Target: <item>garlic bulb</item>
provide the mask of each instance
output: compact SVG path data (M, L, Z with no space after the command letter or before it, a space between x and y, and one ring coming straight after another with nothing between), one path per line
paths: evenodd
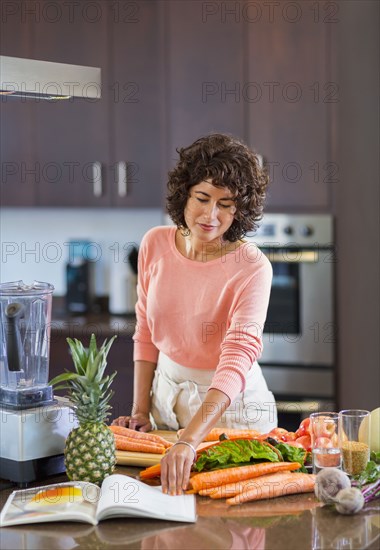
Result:
M358 512L363 508L365 501L363 496L361 492L358 488L347 488L339 491L335 499L335 505L336 509L339 513L347 515L354 514Z
M316 477L315 488L315 494L318 499L326 504L331 504L335 502L334 497L343 489L351 488L350 478L344 472L336 468L330 468L325 468L318 473Z

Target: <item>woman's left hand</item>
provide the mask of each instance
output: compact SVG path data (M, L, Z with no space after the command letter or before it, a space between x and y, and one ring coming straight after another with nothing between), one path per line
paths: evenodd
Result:
M188 445L176 443L178 444L172 446L165 456L161 460L161 475L162 491L171 495L180 495L187 489L190 476L190 472L194 461L194 452Z

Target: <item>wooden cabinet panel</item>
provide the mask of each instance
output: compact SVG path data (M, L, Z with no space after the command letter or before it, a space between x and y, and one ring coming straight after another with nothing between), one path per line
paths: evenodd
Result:
M22 105L20 101L9 107L5 115L1 133L7 138L13 121L18 128L24 120L24 136L14 131L2 148L2 158L8 163L7 186L2 185L3 205L24 205L78 207L161 207L163 202L162 179L162 165L165 143L162 139L162 69L163 58L160 52L162 37L159 3L151 2L126 3L117 1L99 0L95 2L85 0L81 3L70 4L37 3L35 7L40 16L24 16L23 32L29 36L29 49L15 47L19 33L9 23L3 40L10 50L9 54L64 63L101 67L102 73L102 98L98 100L76 98L66 101L29 100ZM19 176L10 174L13 160L17 165L15 170L23 163L25 175L31 183L20 199ZM127 164L127 193L118 185L119 161ZM93 181L101 175L101 191ZM25 126L28 122L30 130L26 133ZM56 89L53 82L50 90Z
M172 166L177 157L176 148L189 145L197 138L212 132L226 132L244 138L245 120L245 104L241 100L240 87L244 79L245 47L245 29L235 23L234 18L206 17L205 10L205 3L196 1L168 2L168 41L167 46L169 87L168 93L169 141L169 162Z
M245 92L245 100L248 106L248 142L268 160L272 184L269 189L267 208L277 210L290 210L305 209L328 210L330 203L330 186L336 176L336 166L329 162L329 105L338 99L336 84L328 82L327 61L329 53L327 49L327 25L323 21L315 22L312 11L303 9L301 19L291 24L278 9L271 22L269 17L262 17L258 23L249 25L248 44L248 71Z
M112 77L110 100L111 104L112 168L112 204L119 206L135 206L154 207L161 206L163 195L163 179L162 162L165 142L163 141L164 111L163 91L164 81L162 46L163 42L160 2L142 1L135 4L135 12L125 13L112 26L112 50L110 58Z
M35 175L35 167L32 156L32 145L33 139L31 109L27 102L5 96L0 96L0 151L1 173L0 204L11 206L29 206L35 204L36 198ZM31 35L29 27L21 16L21 7L23 3L19 0L2 5L2 15L0 21L0 51L1 55L17 57L28 57L31 53Z
M61 18L43 17L32 23L33 41L33 58L79 65L100 67L102 71L102 98L98 100L83 98L49 102L43 101L35 102L33 109L35 142L34 147L34 154L40 168L40 177L37 185L39 206L110 206L110 195L106 178L109 159L108 94L108 14L107 3L103 0L95 3L84 3L83 7L72 12L67 9L61 10ZM93 179L101 174L102 188L97 196L97 188ZM101 163L102 170L94 166L95 161Z

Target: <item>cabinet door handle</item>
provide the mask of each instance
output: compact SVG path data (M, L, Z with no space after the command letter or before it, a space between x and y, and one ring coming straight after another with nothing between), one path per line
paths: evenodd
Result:
M118 195L121 197L125 197L127 194L128 190L127 169L127 162L121 161L119 161L117 167L117 175L118 191Z
M93 179L93 190L94 196L98 197L102 196L102 167L101 163L97 161L93 163L92 171Z

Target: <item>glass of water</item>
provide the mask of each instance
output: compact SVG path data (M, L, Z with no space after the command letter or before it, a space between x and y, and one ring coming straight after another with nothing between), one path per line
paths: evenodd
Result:
M324 468L329 467L333 467L341 469L342 463L341 451L339 446L338 431L338 421L339 415L335 412L317 412L310 415L310 427L311 439L312 455L313 473L317 473Z

